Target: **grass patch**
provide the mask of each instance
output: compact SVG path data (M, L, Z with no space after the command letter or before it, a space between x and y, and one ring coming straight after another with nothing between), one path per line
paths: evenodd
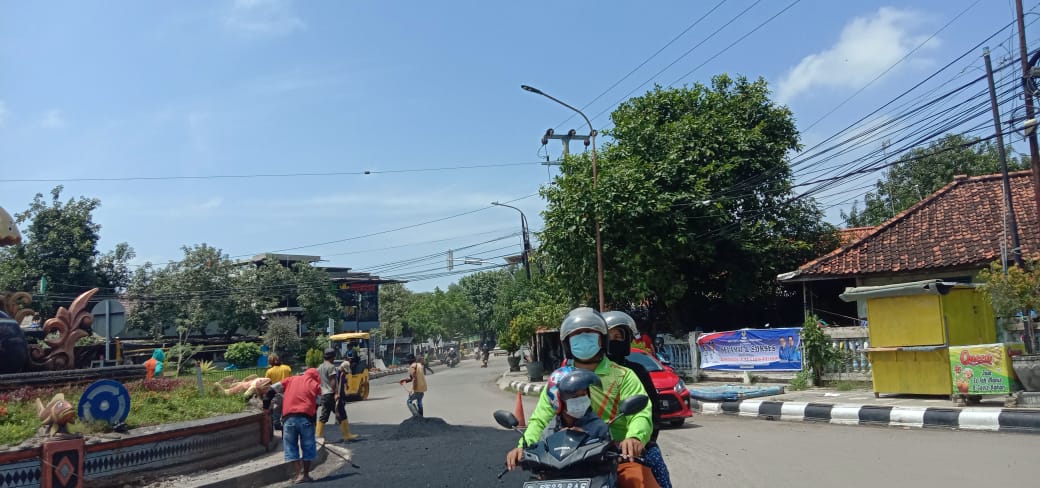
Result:
M811 372L807 370L802 370L804 371L799 371L789 383L788 386L791 390L796 391L805 390L809 388L811 376Z
M207 383L206 396L200 396L195 381L184 378L158 378L151 380L141 380L124 383L131 395L131 408L126 423L128 428L133 428L205 418L244 411L248 407L242 395L226 396L212 393L212 382ZM55 393L62 392L72 405L77 405L86 385L59 387L23 388L10 392L0 393L0 445L12 445L21 443L34 435L40 424L36 414L34 399L39 398L46 404ZM107 423L101 422L85 423L78 419L75 423L69 426L71 432L86 433L106 432L111 430Z
M831 383L832 387L839 391L850 391L870 388L871 383L867 382L848 380L838 380Z

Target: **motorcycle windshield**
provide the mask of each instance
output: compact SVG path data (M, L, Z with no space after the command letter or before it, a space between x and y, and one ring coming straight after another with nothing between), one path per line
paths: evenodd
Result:
M545 440L546 449L550 452L552 456L561 461L576 450L588 437L586 433L579 431L565 429L555 433Z

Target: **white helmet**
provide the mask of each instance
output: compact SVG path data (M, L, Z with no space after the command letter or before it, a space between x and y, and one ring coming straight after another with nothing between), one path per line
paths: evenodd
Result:
M610 311L602 313L602 316L606 323L608 330L618 327L627 327L628 331L629 339L636 337L638 332L636 324L633 318L625 312L617 311Z
M607 324L602 315L594 309L587 307L580 307L569 312L562 322L560 329L560 336L561 340L565 340L570 335L579 330L591 330L599 333L603 335L607 335Z

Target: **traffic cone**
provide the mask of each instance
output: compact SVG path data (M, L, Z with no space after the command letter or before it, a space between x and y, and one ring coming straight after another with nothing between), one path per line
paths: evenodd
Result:
M519 422L518 427L522 428L526 428L526 417L524 413L522 396L522 392L518 390L517 395L516 404L514 414Z

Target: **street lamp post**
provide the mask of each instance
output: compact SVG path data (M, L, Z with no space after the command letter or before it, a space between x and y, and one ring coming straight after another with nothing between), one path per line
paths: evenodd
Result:
M592 168L594 183L593 187L594 191L597 189L598 183L597 155L595 139L596 132L587 116L580 110L552 96L547 94L536 88L526 85L520 85L523 90L543 96L581 115L589 127L590 134L591 150ZM602 245L598 212L594 212L594 220L596 247L597 269L597 278L599 307L601 311L606 311L606 306L604 296L603 262L602 253Z
M492 205L505 207L513 209L519 212L521 216L523 246L522 259L522 263L525 269L527 278L529 281L531 277L530 265L529 261L530 245L527 220L525 214L519 208L497 202L491 202Z

